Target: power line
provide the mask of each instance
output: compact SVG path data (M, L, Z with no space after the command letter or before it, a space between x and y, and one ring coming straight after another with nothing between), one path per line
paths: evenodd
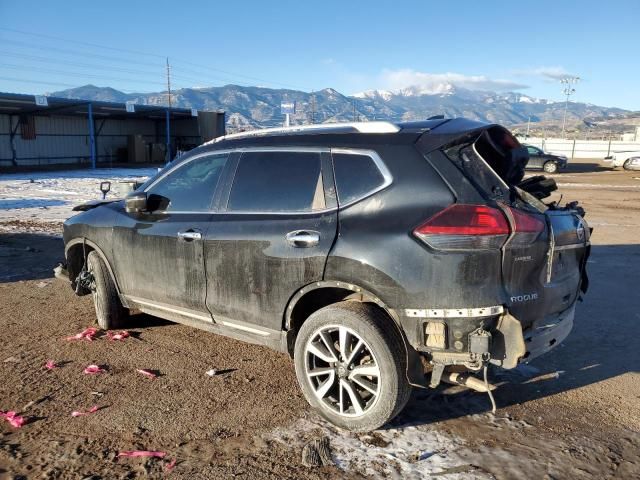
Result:
M230 72L224 70L218 69L212 67L204 66L185 61L179 61L174 63L182 64L191 65L201 69L209 70L217 72L244 78L252 80L266 83L274 85L278 85L288 87L292 87L295 89L300 89L304 90L304 87L299 86L285 83L271 81L263 79L256 77ZM196 72L191 71L195 74Z
M48 52L53 51L68 55L97 58L114 61L121 63L123 58L84 52L82 51L46 46L46 47L39 45L19 41L4 39L3 37L2 42L4 44L10 44L26 48L39 50ZM136 64L157 67L163 63L152 63L136 60Z
M126 53L130 53L139 55L154 56L160 58L164 58L164 56L152 53L125 49L101 45L87 42L83 42L76 40L65 39L65 38L54 36L38 33L28 32L10 28L4 27L0 27L0 30L3 30L24 35L33 36L44 38L52 39L56 40L99 48Z
M45 85L52 86L60 86L69 87L73 88L78 86L76 85L59 82L50 82L33 80L21 78L0 76L0 80L12 81L14 82L29 83Z
M23 70L29 70L42 73L51 73L63 75L71 75L89 78L107 80L124 81L141 84L142 83L147 84L151 83L164 86L164 82L144 80L139 80L130 78L114 77L84 73L82 72L76 72L65 70L60 70L45 68L25 66L26 65L20 65L4 63L0 63L0 66L12 69Z
M8 51L0 51L0 54L10 57L22 59L33 60L40 62L52 64L57 64L81 67L83 68L106 69L113 71L118 71L126 73L130 73L148 75L150 71L136 70L117 67L110 65L101 65L72 62L45 57L7 52Z
M22 59L32 60L50 64L57 64L81 67L82 68L91 68L99 70L119 71L125 73L131 73L145 75L151 75L150 71L137 70L118 67L110 64L106 65L91 64L75 62L48 57L9 52L5 50L0 52L5 56ZM229 83L233 83L233 79L213 76L205 73L205 77L196 78L189 76L178 74L172 71L172 77L201 84L204 80L213 79ZM158 71L164 68L158 65Z
M165 56L154 53L111 47L103 45L64 38L3 27L0 27L0 30L3 30L24 35L58 40L74 44L82 45L137 55L141 55L162 58L166 58ZM172 63L177 64L191 65L202 70L208 70L236 77L240 77L269 84L276 85L305 90L303 86L268 80L261 78L237 73L219 69L183 60L179 60ZM91 57L120 61L121 59L105 55L87 53L65 49L50 47L45 49L62 52L68 52L76 55L93 56ZM3 42L18 45L22 45L28 48L33 48L44 49L39 46L34 46L27 43L3 38ZM135 62L140 65L156 66L156 64L144 63L137 61ZM190 72L200 75L202 73L193 71Z

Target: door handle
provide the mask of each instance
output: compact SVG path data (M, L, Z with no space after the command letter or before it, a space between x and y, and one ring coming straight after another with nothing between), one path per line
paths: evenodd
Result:
M195 240L200 240L202 237L201 233L191 230L187 230L189 231L182 232L178 232L177 237L178 235L178 238L188 242Z
M320 235L318 231L297 230L287 233L286 238L287 242L291 245L295 247L301 248L305 248L312 247L318 245L320 239Z

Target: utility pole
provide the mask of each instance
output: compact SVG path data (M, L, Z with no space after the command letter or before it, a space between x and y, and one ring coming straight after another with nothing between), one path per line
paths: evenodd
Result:
M166 152L165 159L168 164L171 160L171 137L170 120L172 103L171 96L170 71L170 66L169 61L167 56L166 61L167 90L168 96L168 108L166 112Z
M356 101L357 100L353 99L353 121L356 122L357 122L356 102Z
M563 140L565 137L566 120L567 114L569 97L574 93L576 89L571 86L575 84L580 80L580 77L574 76L568 76L559 80L564 86L563 92L566 96L565 106L563 118L562 133Z
M526 134L525 135L525 140L527 139L529 135L530 127L531 116L528 117L528 118Z

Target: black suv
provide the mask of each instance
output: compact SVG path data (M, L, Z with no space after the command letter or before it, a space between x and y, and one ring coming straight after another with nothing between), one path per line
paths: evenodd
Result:
M69 219L64 226L66 264L62 271L78 294L93 294L99 327L108 329L125 326L129 310L137 310L216 333L271 347L292 354L299 383L308 402L335 425L352 430L371 430L383 425L403 409L413 387L436 387L443 379L484 391L490 386L472 375L493 364L508 370L557 346L571 331L577 297L586 289L585 267L591 234L576 203L564 207L540 201L553 189L552 181L538 176L522 181L527 152L505 128L461 119L392 124L385 122L321 125L231 135L198 147L166 167L125 199L79 206L84 212Z

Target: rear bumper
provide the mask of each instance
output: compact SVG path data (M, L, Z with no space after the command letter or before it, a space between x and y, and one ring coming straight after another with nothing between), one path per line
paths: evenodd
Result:
M544 318L543 321L536 322L531 328L527 329L523 332L525 343L526 352L522 359L523 362L528 362L533 359L546 353L557 346L568 336L572 329L575 315L575 305L564 311Z

